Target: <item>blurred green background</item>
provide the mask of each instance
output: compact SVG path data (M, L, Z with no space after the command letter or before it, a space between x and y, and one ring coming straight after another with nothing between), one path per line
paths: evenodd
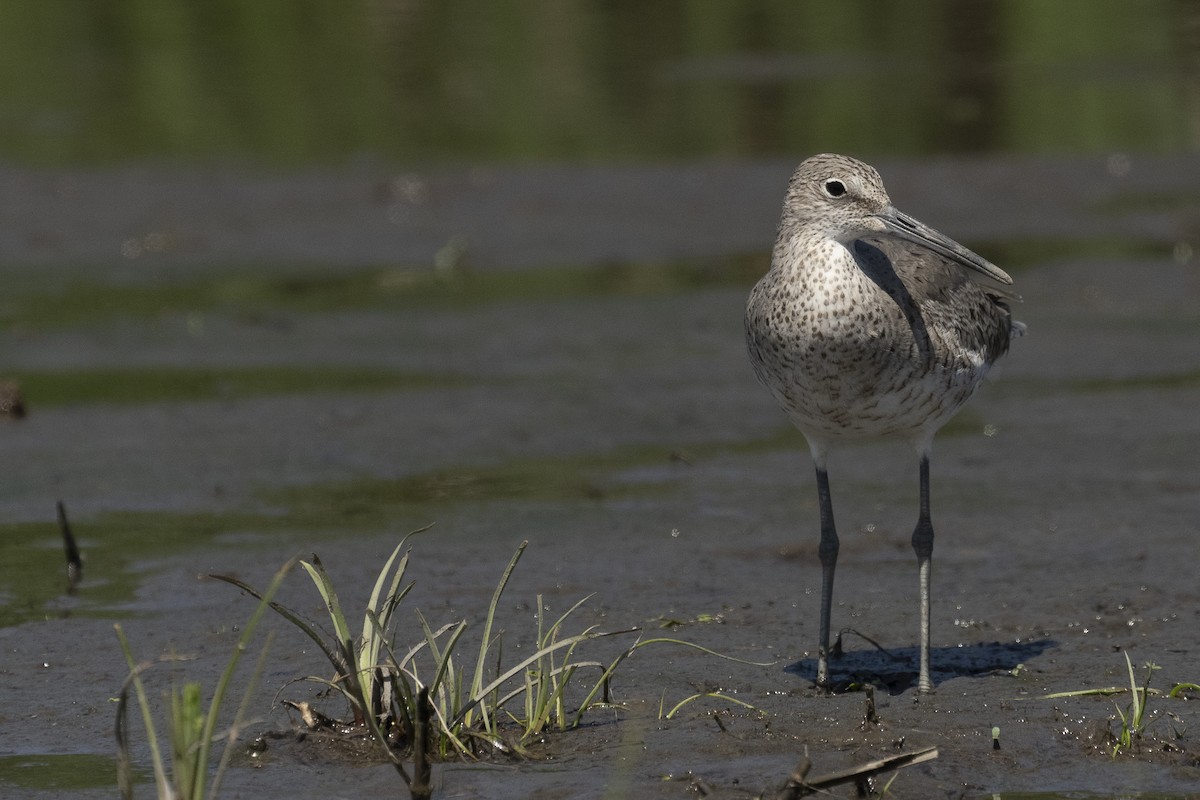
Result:
M927 0L834 2L678 0L170 0L54 0L0 3L0 159L54 167L117 163L146 158L191 161L239 159L276 165L340 163L366 153L403 165L490 161L740 158L804 154L831 148L870 155L951 152L1176 152L1200 147L1200 3L1195 0Z

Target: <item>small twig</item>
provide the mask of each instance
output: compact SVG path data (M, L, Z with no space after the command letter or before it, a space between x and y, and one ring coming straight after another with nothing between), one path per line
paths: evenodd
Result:
M70 527L63 502L60 499L57 503L57 515L59 528L64 542L64 548L67 565L68 591L72 593L82 578L82 562L80 553Z
M412 781L409 785L411 797L415 800L429 800L432 796L431 764L427 752L428 748L430 725L430 704L428 687L423 686L419 689L416 701L416 717L414 734L413 753L414 769Z
M874 686L867 684L865 687L865 709L863 722L860 727L864 729L877 725L881 722L878 715L875 700L875 693Z
M777 800L795 800L813 792L846 783L854 783L860 792L869 779L879 774L924 762L938 757L937 747L934 746L899 755L885 757L860 765L809 779L805 777L809 767L808 758L804 759L792 774L783 788L777 796Z
M792 771L783 787L777 795L776 800L795 800L809 793L805 779L812 765L807 753Z
M133 786L132 759L130 755L129 740L126 731L126 715L130 688L134 679L132 674L126 678L118 698L115 726L115 736L117 744L117 768L118 786L121 798L125 800L130 800L134 797Z
M906 661L905 657L896 655L871 638L854 629L846 628L839 631L835 647L839 650L838 654L840 655L841 639L844 634L851 633L859 637L893 660L899 662Z

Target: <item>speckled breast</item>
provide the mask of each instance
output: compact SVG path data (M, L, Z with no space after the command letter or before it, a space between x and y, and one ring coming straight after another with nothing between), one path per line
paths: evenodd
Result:
M947 341L949 334L933 320L911 318L915 309L905 309L869 280L855 280L853 276L812 286L803 294L795 281L783 281L774 270L761 280L750 295L746 316L747 345L754 370L802 433L823 438L893 435L919 436L923 431L934 432L966 402L987 371L983 358Z

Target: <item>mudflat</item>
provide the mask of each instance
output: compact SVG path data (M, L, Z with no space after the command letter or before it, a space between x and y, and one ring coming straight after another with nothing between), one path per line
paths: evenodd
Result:
M740 661L670 644L647 645L622 665L612 686L618 706L588 713L583 727L531 742L531 758L436 763L434 797L747 797L777 788L806 753L814 775L933 745L939 758L896 773L896 797L983 797L1033 792L1188 796L1200 782L1196 700L1150 696L1151 723L1139 748L1110 756L1128 694L1046 699L1048 693L1127 685L1126 651L1140 680L1153 661L1152 689L1199 681L1200 592L1194 558L1200 513L1200 276L1195 248L1200 212L1187 198L1195 158L1136 160L1118 175L1087 159L879 164L895 202L1008 270L1024 298L1014 315L1028 326L994 377L935 441L932 695L916 693L917 575L909 538L916 515L916 458L903 444L866 444L838 452L829 466L842 540L832 626L845 632L832 696L813 688L820 579L816 499L807 447L752 376L740 334L745 296L765 262L789 164L629 170L623 182L595 171L562 169L428 178L430 203L401 214L368 190L382 177L339 177L341 225L311 232L319 257L297 254L285 207L229 227L224 203L199 204L190 246L108 262L100 243L72 239L69 261L22 250L11 267L3 368L22 381L29 416L0 424L0 455L7 467L0 499L7 565L2 569L0 784L5 797L112 796L113 703L127 672L111 626L120 621L140 657L187 656L150 674L165 689L174 675L213 686L254 603L231 587L197 577L222 572L262 586L288 557L318 552L351 609L360 607L383 560L406 531L435 523L413 540L411 607L438 623L467 618L476 632L501 571L519 542L530 541L501 603L498 623L513 654L532 644L536 596L557 611L590 594L575 623L684 639ZM353 796L404 791L392 769L367 755L282 736L254 758L239 755L224 782L230 797ZM320 687L292 681L329 670L317 650L283 620L268 619L273 636L248 736L291 729L280 699L314 699ZM85 556L84 583L65 594L54 500L64 500ZM283 599L317 617L321 604L302 574L290 576ZM598 640L590 657L610 661L631 639ZM877 720L866 719L866 684L874 687Z

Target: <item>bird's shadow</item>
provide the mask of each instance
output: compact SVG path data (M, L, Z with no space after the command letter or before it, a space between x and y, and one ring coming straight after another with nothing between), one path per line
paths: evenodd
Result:
M829 661L830 692L837 693L854 690L868 684L895 696L918 685L919 648L911 647L888 650L880 647L866 637L861 637L871 644L865 649L843 650L842 639L848 634L863 635L851 630L842 630L832 648ZM1057 644L1052 639L1021 642L993 642L959 646L930 648L931 678L936 686L951 678L1007 673ZM815 683L817 674L817 658L806 658L786 667L785 671L798 675Z

